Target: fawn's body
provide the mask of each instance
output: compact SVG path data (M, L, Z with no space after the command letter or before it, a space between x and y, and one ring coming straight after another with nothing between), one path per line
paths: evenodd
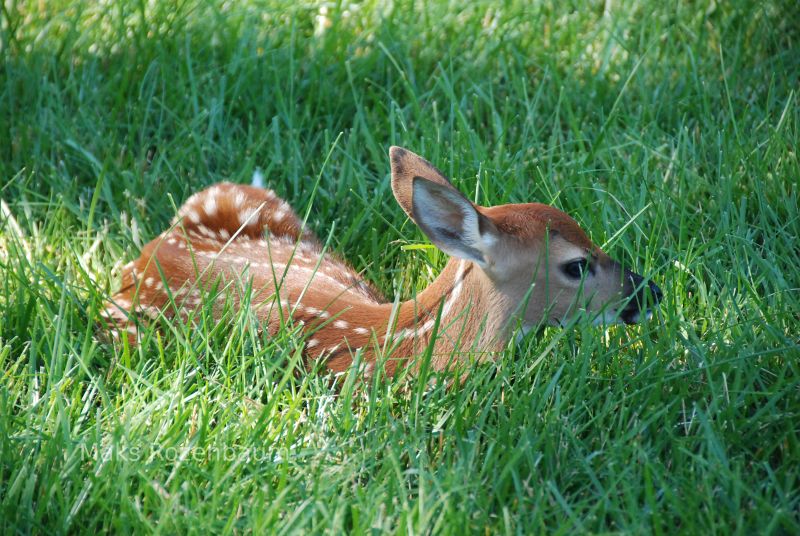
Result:
M368 371L372 370L377 348L389 349L399 359L387 359L384 372L391 375L404 360L422 352L433 342L432 367L444 369L454 356L475 349L479 358L502 348L518 322L526 329L545 321L561 322L579 308L597 311L607 318L619 316L628 323L638 321L642 278L623 269L594 246L571 218L554 208L536 204L477 207L465 200L433 166L410 151L392 148L392 186L398 202L438 247L454 256L437 279L414 299L397 304L389 302L350 266L322 248L315 235L305 230L293 210L270 190L226 183L218 184L192 196L181 208L174 226L144 247L139 258L123 269L122 288L107 305L104 313L117 335L123 332L135 343L138 335L137 322L160 315L189 317L193 310L210 306L218 317L225 307L250 307L264 328L273 333L289 318L302 323L306 336L305 353L309 364L321 357L334 373L348 369L357 350L362 348ZM661 292L651 283L651 292L657 302ZM613 307L628 300L624 309Z

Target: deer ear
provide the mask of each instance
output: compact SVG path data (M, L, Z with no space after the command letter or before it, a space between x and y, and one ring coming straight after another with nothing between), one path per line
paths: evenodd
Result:
M488 252L495 240L496 233L494 225L489 218L477 211L474 205L450 185L444 185L416 176L412 181L412 210L413 218L420 228L437 247L451 256L476 262L482 267L486 267Z
M425 159L401 147L394 146L389 149L391 165L391 184L394 195L397 201L409 217L416 221L413 212L413 183L415 178L419 177L433 183L449 187L455 191L450 182L438 169Z
M496 234L496 228L489 218L477 211L474 205L461 194L439 170L426 160L410 151L393 145L390 149L392 189L396 199L406 213L439 249L452 256L477 262L481 267L486 265L486 253L494 241Z

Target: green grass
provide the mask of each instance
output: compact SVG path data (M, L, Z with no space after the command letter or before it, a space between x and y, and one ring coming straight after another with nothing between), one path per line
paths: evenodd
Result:
M7 2L0 13L0 388L0 532L129 532L463 532L790 533L800 531L800 219L798 193L800 18L793 2L638 1L597 3L447 2L329 2L324 32L318 3L283 0L252 2ZM273 339L259 338L241 313L218 326L202 315L196 328L175 323L151 331L140 348L100 343L95 330L98 308L118 283L119 268L169 223L176 206L192 192L221 179L248 183L256 167L301 212L319 178L310 224L389 296L408 297L428 284L447 259L434 250L402 247L425 242L390 196L387 150L391 144L405 145L439 165L463 191L482 204L531 201L549 202L571 213L611 255L652 276L666 293L659 318L641 327L546 329L505 352L497 362L474 367L464 385L448 390L420 380L384 379L362 386L353 372L338 392L321 371L297 374L300 340L289 327Z

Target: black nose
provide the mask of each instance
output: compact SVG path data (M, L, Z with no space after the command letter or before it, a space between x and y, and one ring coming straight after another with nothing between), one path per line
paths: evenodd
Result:
M663 294L661 290L653 281L649 281L644 286L644 278L637 274L626 270L626 274L629 279L633 292L635 292L635 299L630 302L629 309L634 312L642 308L646 302L649 307L654 307L662 300Z
M662 300L663 296L661 289L651 280L648 285L653 302L653 306L657 304Z

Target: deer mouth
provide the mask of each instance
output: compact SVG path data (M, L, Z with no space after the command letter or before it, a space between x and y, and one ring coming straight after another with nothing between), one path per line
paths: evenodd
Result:
M649 321L652 317L654 308L657 307L663 296L662 292L659 287L650 280L645 287L641 288L636 295L620 313L619 318L626 324L636 324L642 321L642 316ZM652 306L644 309L645 302Z
M653 310L649 308L643 311L638 308L625 308L620 314L620 318L624 323L629 325L633 324L637 324L640 322L643 315L647 320L651 319L653 314Z

